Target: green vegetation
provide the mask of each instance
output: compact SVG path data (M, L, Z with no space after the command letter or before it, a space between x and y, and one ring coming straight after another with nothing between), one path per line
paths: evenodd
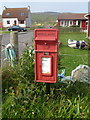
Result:
M43 27L53 26L57 24L56 22L57 18L57 17L59 13L55 12L42 12L38 13L33 13L31 14L32 18L32 28L31 29L37 28L40 27L38 28ZM40 24L41 24L41 25L40 26Z
M90 117L90 86L86 83L79 82L77 81L74 83L70 82L67 84L58 82L54 84L51 84L51 94L46 96L45 91L45 83L36 83L34 80L34 59L33 50L30 48L26 48L26 49L20 59L18 64L13 67L8 66L10 65L5 66L2 70L3 95L2 116L4 118L24 118L39 119L43 119L68 118L84 118L89 119ZM80 64L88 64L87 57L88 57L87 53L88 51L87 50L73 49L68 47L67 45L67 41L69 38L72 39L81 40L83 39L87 41L88 39L85 38L85 34L83 33L66 33L62 32L59 36L59 40L62 42L62 46L59 49L59 65L60 63L59 69L59 73L63 67L66 69L66 75L70 75L71 71ZM69 54L72 56L65 56L62 54ZM77 57L72 55L82 55L81 57L79 56Z
M0 28L0 30L6 30L8 28Z
M32 22L43 23L51 23L56 21L57 19L57 15L60 13L52 12L44 12L40 13L34 13L30 14L32 15Z
M6 34L11 32L6 30L8 28L0 28L0 34Z
M0 34L6 34L10 33L10 31L0 31Z
M88 65L88 52L89 50L74 49L69 47L68 46L68 39L76 40L80 41L81 40L86 40L84 41L88 42L90 41L86 38L86 34L84 33L79 33L75 32L69 33L65 33L61 32L59 38L60 42L61 40L62 45L59 49L60 61L61 64L60 65L61 68L65 68L66 70L66 75L70 75L72 70L74 69L81 64Z

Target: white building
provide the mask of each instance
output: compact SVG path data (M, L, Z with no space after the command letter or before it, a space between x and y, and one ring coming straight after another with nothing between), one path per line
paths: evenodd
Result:
M22 27L31 27L31 17L30 6L26 7L28 8L9 8L5 7L5 9L3 11L2 15L2 19L3 27L9 27L14 25L18 25Z
M58 25L64 27L77 26L86 30L87 28L87 19L84 17L86 13L60 13L58 17Z

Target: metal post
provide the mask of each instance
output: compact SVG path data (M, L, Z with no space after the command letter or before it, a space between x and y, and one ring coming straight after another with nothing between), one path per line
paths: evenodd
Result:
M11 32L10 35L10 44L12 44L14 48L16 56L17 61L19 57L18 46L18 32L16 30L15 32Z
M46 83L46 94L50 94L50 83Z

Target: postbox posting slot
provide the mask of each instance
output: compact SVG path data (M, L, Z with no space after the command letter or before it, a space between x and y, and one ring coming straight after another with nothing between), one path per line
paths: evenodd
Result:
M36 36L35 41L55 41L58 40L54 37L49 37L51 38L47 37L37 37Z
M45 76L52 76L52 56L42 56L41 59L41 64L42 62L41 67L42 75Z

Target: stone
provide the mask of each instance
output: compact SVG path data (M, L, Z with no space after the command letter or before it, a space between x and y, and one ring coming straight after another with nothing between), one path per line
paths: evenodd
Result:
M74 69L71 73L71 78L75 81L86 82L90 84L90 67L86 65L80 65Z

